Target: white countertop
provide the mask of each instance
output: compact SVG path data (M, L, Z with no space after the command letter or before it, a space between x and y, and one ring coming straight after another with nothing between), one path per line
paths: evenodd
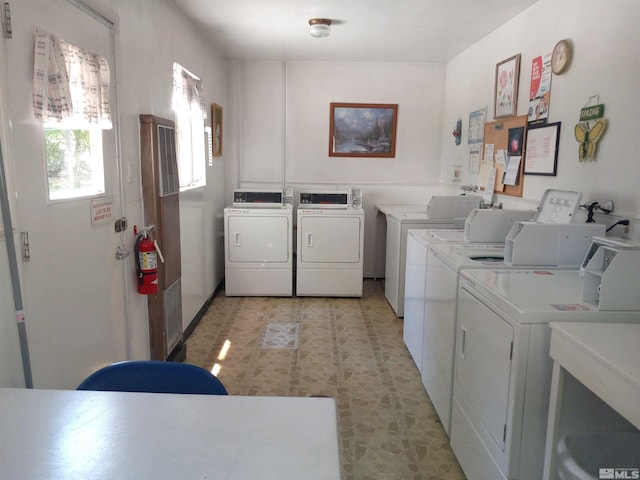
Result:
M0 478L16 480L27 479L213 479L334 480L340 478L336 412L335 400L324 398L255 397L46 390L0 388Z
M640 324L620 324L551 322L552 333L550 351L551 357L565 369L635 426L640 429Z

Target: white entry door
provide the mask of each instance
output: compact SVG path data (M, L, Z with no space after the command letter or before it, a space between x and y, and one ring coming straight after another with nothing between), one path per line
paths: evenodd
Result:
M10 2L14 37L5 43L9 69L7 89L9 100L9 114L12 120L12 150L11 161L15 169L18 211L16 224L21 232L28 232L29 260L22 260L26 321L34 388L74 388L90 373L104 364L125 359L127 354L127 325L125 315L123 262L116 259L116 249L123 241L123 234L115 232L114 221L121 216L121 189L117 156L114 61L111 26L77 0L22 0ZM110 64L113 129L102 131L104 170L104 194L65 200L50 200L43 124L34 116L32 96L34 45L34 30L36 26L72 44L106 58ZM111 212L111 218L102 222L99 210L105 208Z

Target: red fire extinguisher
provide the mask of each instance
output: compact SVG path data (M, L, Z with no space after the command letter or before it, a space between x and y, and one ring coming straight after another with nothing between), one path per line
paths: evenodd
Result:
M138 293L143 294L156 294L158 291L158 273L157 273L159 249L157 247L157 242L150 238L150 231L152 227L143 227L138 235L136 226L133 233L137 235L135 246L135 255L138 284ZM162 256L160 253L160 258L162 261Z

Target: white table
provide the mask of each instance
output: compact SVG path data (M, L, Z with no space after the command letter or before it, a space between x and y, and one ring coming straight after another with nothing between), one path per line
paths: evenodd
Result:
M544 480L555 479L556 443L562 433L581 431L596 431L640 429L640 328L640 324L558 323L550 323L552 331L550 347L550 354L554 361L546 442Z
M333 480L340 478L335 400L326 398L252 397L14 389L0 387L0 479L29 479L214 479Z

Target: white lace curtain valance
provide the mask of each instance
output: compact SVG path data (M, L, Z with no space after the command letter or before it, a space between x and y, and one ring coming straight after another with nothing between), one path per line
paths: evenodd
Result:
M205 108L204 93L201 80L193 75L177 63L174 63L174 110L178 111L184 108L194 114L202 115L202 118L207 118L207 112Z
M104 129L112 128L109 93L110 85L110 69L106 59L67 42L43 30L35 28L33 94L34 115L42 121L58 123L67 128L86 128L95 124Z

